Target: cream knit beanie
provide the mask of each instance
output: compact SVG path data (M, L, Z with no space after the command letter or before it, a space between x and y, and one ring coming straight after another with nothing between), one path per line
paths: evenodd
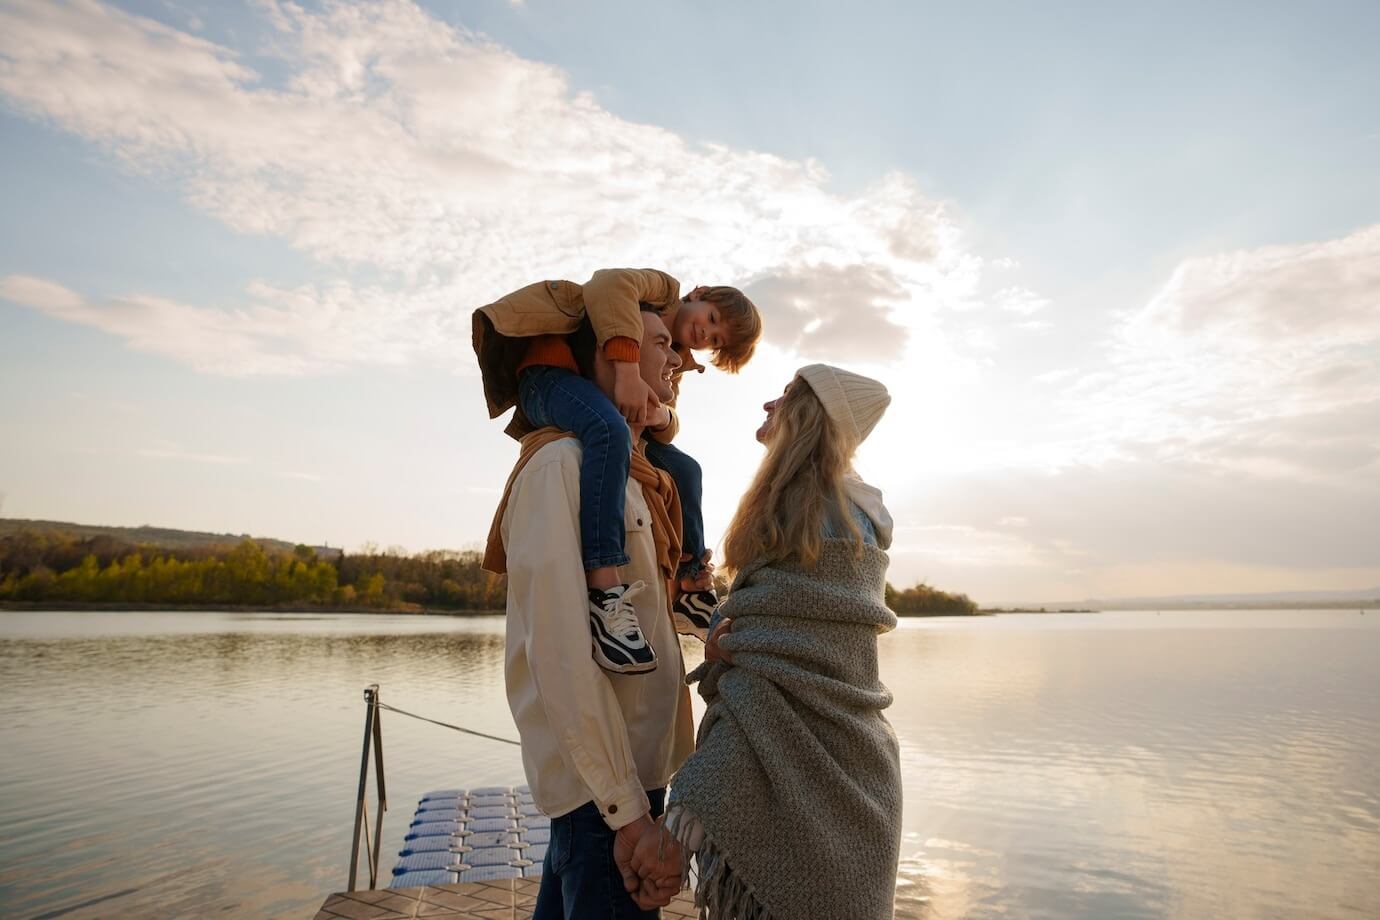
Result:
M853 448L862 443L880 419L891 400L886 387L878 381L843 369L823 364L813 364L800 369L796 376L804 380L812 389L829 416L851 442Z

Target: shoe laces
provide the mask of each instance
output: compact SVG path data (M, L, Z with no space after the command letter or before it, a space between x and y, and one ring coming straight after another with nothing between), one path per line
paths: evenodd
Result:
M645 581L639 580L629 585L620 595L613 597L612 608L605 606L606 616L610 629L619 633L624 634L640 629L635 608L631 601L647 587ZM606 595L605 605L609 603Z

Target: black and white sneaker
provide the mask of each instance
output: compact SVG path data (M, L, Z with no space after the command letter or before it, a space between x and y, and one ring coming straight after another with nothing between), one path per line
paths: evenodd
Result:
M672 604L672 614L676 630L679 634L696 636L702 641L707 641L708 629L718 601L714 592L706 590L682 593Z
M657 662L655 653L642 632L631 599L646 588L645 582L639 580L629 585L618 585L607 591L589 588L589 616L594 660L604 669L621 674L645 673L654 670Z

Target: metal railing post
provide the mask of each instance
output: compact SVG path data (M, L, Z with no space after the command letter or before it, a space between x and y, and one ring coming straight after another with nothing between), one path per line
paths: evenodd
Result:
M381 714L377 712L379 700L378 687L374 685L374 706L376 713L373 723L373 730L376 777L376 795L377 807L371 866L371 889L375 888L380 862L380 851L382 843L382 825L384 814L387 809L381 727Z
M379 714L379 686L375 683L365 689L366 716L349 873L348 891L356 890L357 869L361 832L364 837L366 855L369 861L370 876L369 889L375 889L377 882L383 814L387 808L384 782L381 725ZM371 741L373 747L376 767L378 808L372 842L369 831L366 797Z

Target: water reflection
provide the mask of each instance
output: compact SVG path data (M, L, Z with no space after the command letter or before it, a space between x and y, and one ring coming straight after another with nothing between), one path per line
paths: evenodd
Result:
M890 715L900 738L906 789L897 917L1358 917L1380 900L1380 733L1373 702L1380 693L1380 618L1325 614L1227 614L1024 617L909 622L882 641L883 673L898 699ZM502 619L210 614L0 615L0 678L8 690L0 781L0 903L20 917L73 909L64 917L188 913L195 905L255 916L302 916L345 880L362 719L362 687L377 682L395 706L498 735L516 737L502 691ZM388 715L383 732L392 802L384 847L390 866L417 797L432 787L513 782L522 775L517 749ZM698 647L685 645L690 666L699 659Z
M1380 886L1368 866L1380 865L1380 732L1375 713L1377 632L1357 629L1354 614L1274 615L1259 629L1239 612L1188 619L1116 616L1106 622L1014 617L968 629L915 625L910 636L924 635L923 668L904 633L886 642L884 669L901 703L893 710L907 778L906 828L919 833L903 847L914 916L1181 917L1222 916L1344 917L1366 915L1380 899Z

